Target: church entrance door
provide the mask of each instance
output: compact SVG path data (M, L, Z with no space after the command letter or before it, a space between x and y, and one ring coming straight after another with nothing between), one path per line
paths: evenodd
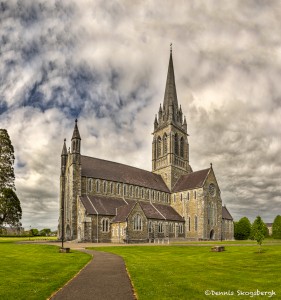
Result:
M214 232L213 228L210 232L210 240L213 240L214 238Z

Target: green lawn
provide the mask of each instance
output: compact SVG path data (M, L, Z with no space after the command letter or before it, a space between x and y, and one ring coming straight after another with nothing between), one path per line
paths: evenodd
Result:
M264 292L273 290L278 295L271 298L276 299L281 299L281 245L263 246L263 253L259 254L257 246L232 246L226 247L226 251L218 253L209 251L211 247L206 247L196 246L192 247L184 246L138 246L90 248L99 251L105 251L114 253L123 257L124 259L135 289L140 300L147 299L151 300L158 299L247 299L253 298L249 296L238 296L238 290L245 292L253 292L257 290ZM204 295L206 290L218 292L233 292L234 296L226 295L208 296ZM253 297L260 299L269 299L269 295L265 296Z
M40 300L47 299L52 293L60 288L78 272L91 258L89 255L76 251L66 254L58 252L59 248L55 246L28 244L16 244L5 238L0 238L0 299L6 300L11 299L11 300L20 299L28 300L33 299ZM11 238L15 241L20 239Z

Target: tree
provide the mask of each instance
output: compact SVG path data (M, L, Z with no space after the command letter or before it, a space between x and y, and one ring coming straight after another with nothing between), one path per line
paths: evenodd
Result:
M15 157L14 156L14 149L11 142L10 138L6 129L0 129L0 227L5 224L10 225L16 227L20 227L21 225L20 221L22 213L20 202L15 192L15 186L14 182L15 178L13 165Z
M40 231L40 236L49 236L51 233L51 229L47 228L45 228Z
M257 217L253 223L252 225L250 239L255 240L256 240L255 236L257 231L260 230L265 238L266 237L269 235L267 226L265 224L262 220L260 216L257 216ZM261 228L259 227L260 225L261 227Z
M274 239L281 239L281 216L279 215L278 214L274 220L272 227L272 235Z
M39 236L39 230L35 228L31 228L33 229L30 229L30 232L31 236Z
M20 227L21 225L20 220L22 215L22 211L21 207L20 202L15 192L10 188L5 188L1 190L0 199L0 226L1 228L4 224L8 224L14 227Z
M14 149L13 147L9 136L7 130L3 129L0 129L0 191L1 191L5 188L10 188L14 190L15 190L14 183L15 176L14 175L14 170L13 166L15 157L14 156Z
M249 238L250 237L251 229L251 224L248 218L247 217L243 217L237 222L235 222L234 227L234 236L236 240L245 240Z
M265 237L267 232L267 228L265 224L262 220L260 216L257 216L257 217L254 222L252 226L252 233L253 237L257 242L259 246L259 252L261 252L261 246L263 241Z

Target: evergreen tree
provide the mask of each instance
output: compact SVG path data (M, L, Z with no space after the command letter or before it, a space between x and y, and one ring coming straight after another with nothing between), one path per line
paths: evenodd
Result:
M254 222L252 226L252 235L254 240L256 240L259 246L259 252L261 252L261 246L264 239L267 233L267 228L265 224L262 220L260 216L257 216L257 217Z
M267 226L265 224L262 220L260 216L257 216L257 217L253 223L252 225L250 239L255 240L256 240L255 235L258 230L262 230L261 231L264 237L267 237L269 235ZM261 228L258 227L261 226Z
M9 136L7 130L3 129L0 129L0 192L5 188L10 188L14 190L15 189L14 182L15 177L14 174L14 170L13 166L15 157L14 156L14 149L13 147Z
M22 212L20 202L16 194L12 189L8 188L4 188L0 196L0 226L1 228L4 224L8 224L14 227L20 227L21 225L20 221L22 214Z
M278 214L274 220L272 228L272 237L275 239L281 239L281 216L279 215Z
M235 222L234 227L234 236L236 240L246 240L250 237L251 231L251 224L248 218L247 217L243 217L237 222Z

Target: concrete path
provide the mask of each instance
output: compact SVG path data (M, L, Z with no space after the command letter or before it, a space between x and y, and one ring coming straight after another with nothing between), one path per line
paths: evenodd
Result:
M110 253L81 249L76 249L92 255L95 257L80 271L80 273L70 281L54 295L49 299L53 300L120 300L132 300L136 299L123 259L119 256Z

